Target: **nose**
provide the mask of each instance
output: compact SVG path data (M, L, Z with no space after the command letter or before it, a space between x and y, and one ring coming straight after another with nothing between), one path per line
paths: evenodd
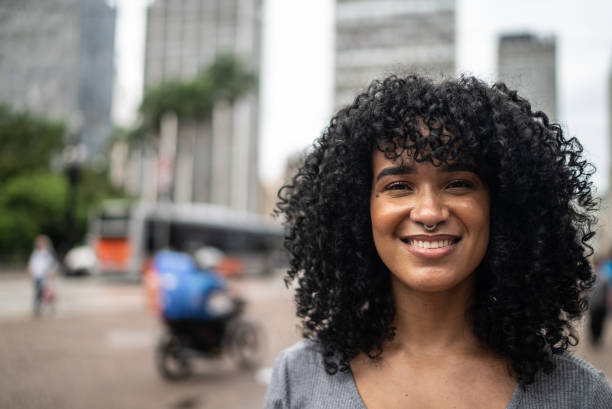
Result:
M415 202L410 214L410 220L416 223L432 226L439 224L447 220L449 216L449 209L434 189L427 188L417 193L414 197Z

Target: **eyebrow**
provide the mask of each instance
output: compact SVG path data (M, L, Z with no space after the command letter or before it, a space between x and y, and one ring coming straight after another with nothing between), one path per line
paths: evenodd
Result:
M387 167L380 171L376 177L376 181L377 181L386 176L397 175L417 174L416 170L413 166L403 165L398 165L394 166Z
M397 165L393 166L387 167L377 174L376 181L378 181L382 178L386 176L397 175L401 175L416 174L417 172L415 167L411 165ZM452 172L465 171L473 173L478 174L478 168L475 166L467 163L457 162L456 163L444 164L441 165L440 168L443 172Z

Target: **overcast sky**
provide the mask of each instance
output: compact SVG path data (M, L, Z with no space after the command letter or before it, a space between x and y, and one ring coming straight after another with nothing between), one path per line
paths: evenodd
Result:
M557 39L557 87L559 118L569 135L578 137L584 144L588 155L598 168L595 181L602 193L608 184L608 122L607 79L612 60L612 0L603 0L457 0L457 70L474 74L488 81L494 81L496 70L496 44L499 34L523 31L544 35L555 35ZM307 146L319 135L329 119L333 92L333 0L264 0L263 23L263 44L260 140L260 175L264 182L271 182L281 174L287 156ZM119 123L129 125L134 119L142 88L142 63L144 35L144 6L148 0L118 0L118 23L117 80L114 115Z

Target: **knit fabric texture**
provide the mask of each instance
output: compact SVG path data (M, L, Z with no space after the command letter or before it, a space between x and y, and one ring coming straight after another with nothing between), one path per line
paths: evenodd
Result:
M360 397L351 372L339 372L334 375L329 375L324 371L319 345L309 340L303 340L280 353L275 362L271 381L264 403L264 409L367 409ZM525 389L517 386L506 409L612 409L612 388L603 373L579 358L569 353L552 356L556 367L551 374L538 373L534 384L528 385Z

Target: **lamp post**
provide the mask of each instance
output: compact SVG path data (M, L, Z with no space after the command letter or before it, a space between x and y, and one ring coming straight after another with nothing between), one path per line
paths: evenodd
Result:
M81 144L72 144L65 147L63 154L64 172L68 182L68 188L66 192L64 211L64 221L66 229L65 241L62 246L61 251L62 258L75 244L76 222L77 196L77 189L81 178L82 166L85 160L87 154L85 146Z

